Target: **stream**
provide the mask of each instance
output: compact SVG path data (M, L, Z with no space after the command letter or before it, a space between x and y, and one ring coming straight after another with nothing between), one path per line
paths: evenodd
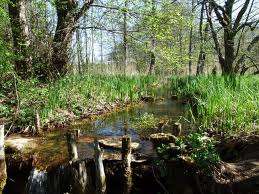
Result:
M132 157L132 175L133 187L131 193L138 194L160 194L164 193L181 194L201 194L206 193L221 194L225 193L246 194L257 194L259 190L259 164L258 162L259 136L250 137L247 141L236 140L220 144L219 150L223 160L216 172L217 177L204 173L198 174L199 170L192 164L184 160L173 160L160 166L156 163L158 158L152 142L149 140L150 134L164 132L172 133L172 124L179 121L182 125L181 135L186 135L194 128L187 122L189 107L178 101L169 100L169 99L152 103L143 103L136 106L130 106L122 110L115 111L111 113L99 116L90 120L81 120L76 122L68 128L59 129L49 132L44 133L42 137L35 137L19 135L11 135L6 141L7 166L8 180L3 194L91 194L96 193L95 177L96 177L94 158L94 146L93 142L96 137L100 140L115 139L116 142L121 141L122 136L127 135L131 137L132 141L139 145L139 149L133 150ZM123 189L122 184L123 175L122 174L123 165L121 161L121 149L103 147L103 162L106 178L107 194L121 194ZM68 151L66 137L67 132L74 133L79 130L81 134L76 141L79 160L71 163L68 159ZM164 178L160 169L166 167L167 170L166 175ZM233 159L228 159L230 155Z
M25 170L9 170L9 180L5 190L5 194L23 194L27 193L42 194L50 193L46 191L47 177L47 172L61 165L68 162L68 155L65 134L69 131L80 130L80 137L77 141L77 148L79 160L84 160L93 159L94 153L94 148L93 143L95 136L99 139L113 138L120 139L122 136L127 135L131 137L133 142L138 142L140 149L133 153L134 158L142 159L155 157L156 153L151 142L147 138L150 134L160 132L171 132L171 128L170 124L176 122L181 118L181 122L188 109L182 103L168 99L166 100L159 101L152 103L143 103L136 106L130 107L104 115L100 116L96 119L83 121L78 121L73 125L66 129L58 130L44 134L45 137L36 139L28 140L29 144L24 147L24 155L33 155L33 158L37 158L33 163L33 168L29 172ZM156 121L165 120L169 122L161 128L157 127L153 128L141 129L141 127L135 128L136 121L141 122L143 121L139 119L146 115L156 119ZM103 159L110 161L121 161L121 154L119 149L103 149ZM22 141L15 137L13 139L17 142ZM183 132L187 127L187 125L183 125ZM11 137L9 141L13 140Z

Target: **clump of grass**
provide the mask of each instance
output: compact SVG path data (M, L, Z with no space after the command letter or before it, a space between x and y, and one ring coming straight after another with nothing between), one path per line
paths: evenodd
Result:
M172 78L171 90L176 94L183 98L191 98L194 103L197 121L201 129L211 129L217 132L223 132L229 135L239 135L245 133L258 132L259 118L259 77L254 76L236 77L236 84L234 88L232 84L228 83L224 77L216 76L198 76L200 77L178 78L176 77Z
M71 114L77 117L89 112L94 112L99 110L106 106L108 106L115 102L121 104L131 101L132 102L138 101L144 95L154 96L158 95L157 90L159 86L157 78L152 76L142 76L108 75L70 75L59 80L54 83L43 84L36 80L23 81L21 80L17 81L18 99L15 99L15 95L13 95L16 102L14 108L19 107L17 124L22 126L33 125L35 110L39 111L43 124L55 121L65 122L66 118L59 113L66 110L66 114ZM5 117L9 117L14 113L9 111L8 102L5 106L1 106L0 108L5 110ZM8 99L7 95L5 98Z

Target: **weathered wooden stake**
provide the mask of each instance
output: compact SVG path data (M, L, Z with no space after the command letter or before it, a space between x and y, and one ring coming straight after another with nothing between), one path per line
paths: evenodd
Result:
M37 134L41 134L42 133L41 126L40 118L38 110L36 110L35 113L35 126L36 132Z
M66 134L67 140L67 144L68 148L69 158L70 161L74 161L78 159L78 156L77 147L74 134L68 133Z
M172 131L173 135L178 136L180 136L181 135L182 127L181 123L177 122L173 124L173 128Z
M131 192L132 186L132 179L131 162L131 137L127 136L124 136L122 139L122 152L123 170L123 179L124 177L123 184L123 194L129 194Z
M100 148L99 143L96 137L94 143L95 150L95 154L94 159L95 157L96 176L96 193L99 194L105 194L106 192L106 178L104 168L102 157L102 152Z
M4 145L4 125L0 125L0 194L1 194L3 190L6 183L7 174L6 171L5 154Z
M75 130L77 140L80 136L80 130L78 128L77 130Z

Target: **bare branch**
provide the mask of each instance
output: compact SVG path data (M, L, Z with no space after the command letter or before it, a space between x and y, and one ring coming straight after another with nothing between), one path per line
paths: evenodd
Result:
M238 14L234 23L234 27L233 27L235 31L237 29L239 25L241 20L247 9L250 2L250 0L246 0L243 6Z
M91 4L95 1L93 0L86 0L81 8L78 12L75 17L75 21L78 21L80 17L84 15L86 11L90 8Z

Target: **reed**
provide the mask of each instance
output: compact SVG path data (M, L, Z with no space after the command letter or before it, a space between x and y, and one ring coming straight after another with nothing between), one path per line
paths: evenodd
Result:
M18 81L18 89L20 104L19 124L24 125L31 125L33 120L33 114L34 110L39 110L40 116L43 123L44 124L54 120L62 121L63 117L57 113L60 110L65 110L77 116L84 114L90 111L94 112L106 106L115 102L119 104L122 104L126 102L135 102L140 100L141 96L155 96L160 95L161 91L158 92L159 85L157 77L149 76L136 76L114 75L71 75L61 79L55 83L41 84L36 80L24 81Z
M253 76L236 77L235 86L227 81L230 80L220 76L199 76L197 77L187 77L181 78L177 77L173 77L171 81L171 91L175 94L183 98L190 98L194 101L194 105L196 109L196 121L201 129L210 129L219 132L223 132L232 135L237 135L250 133L254 132L258 133L259 131L259 77Z

